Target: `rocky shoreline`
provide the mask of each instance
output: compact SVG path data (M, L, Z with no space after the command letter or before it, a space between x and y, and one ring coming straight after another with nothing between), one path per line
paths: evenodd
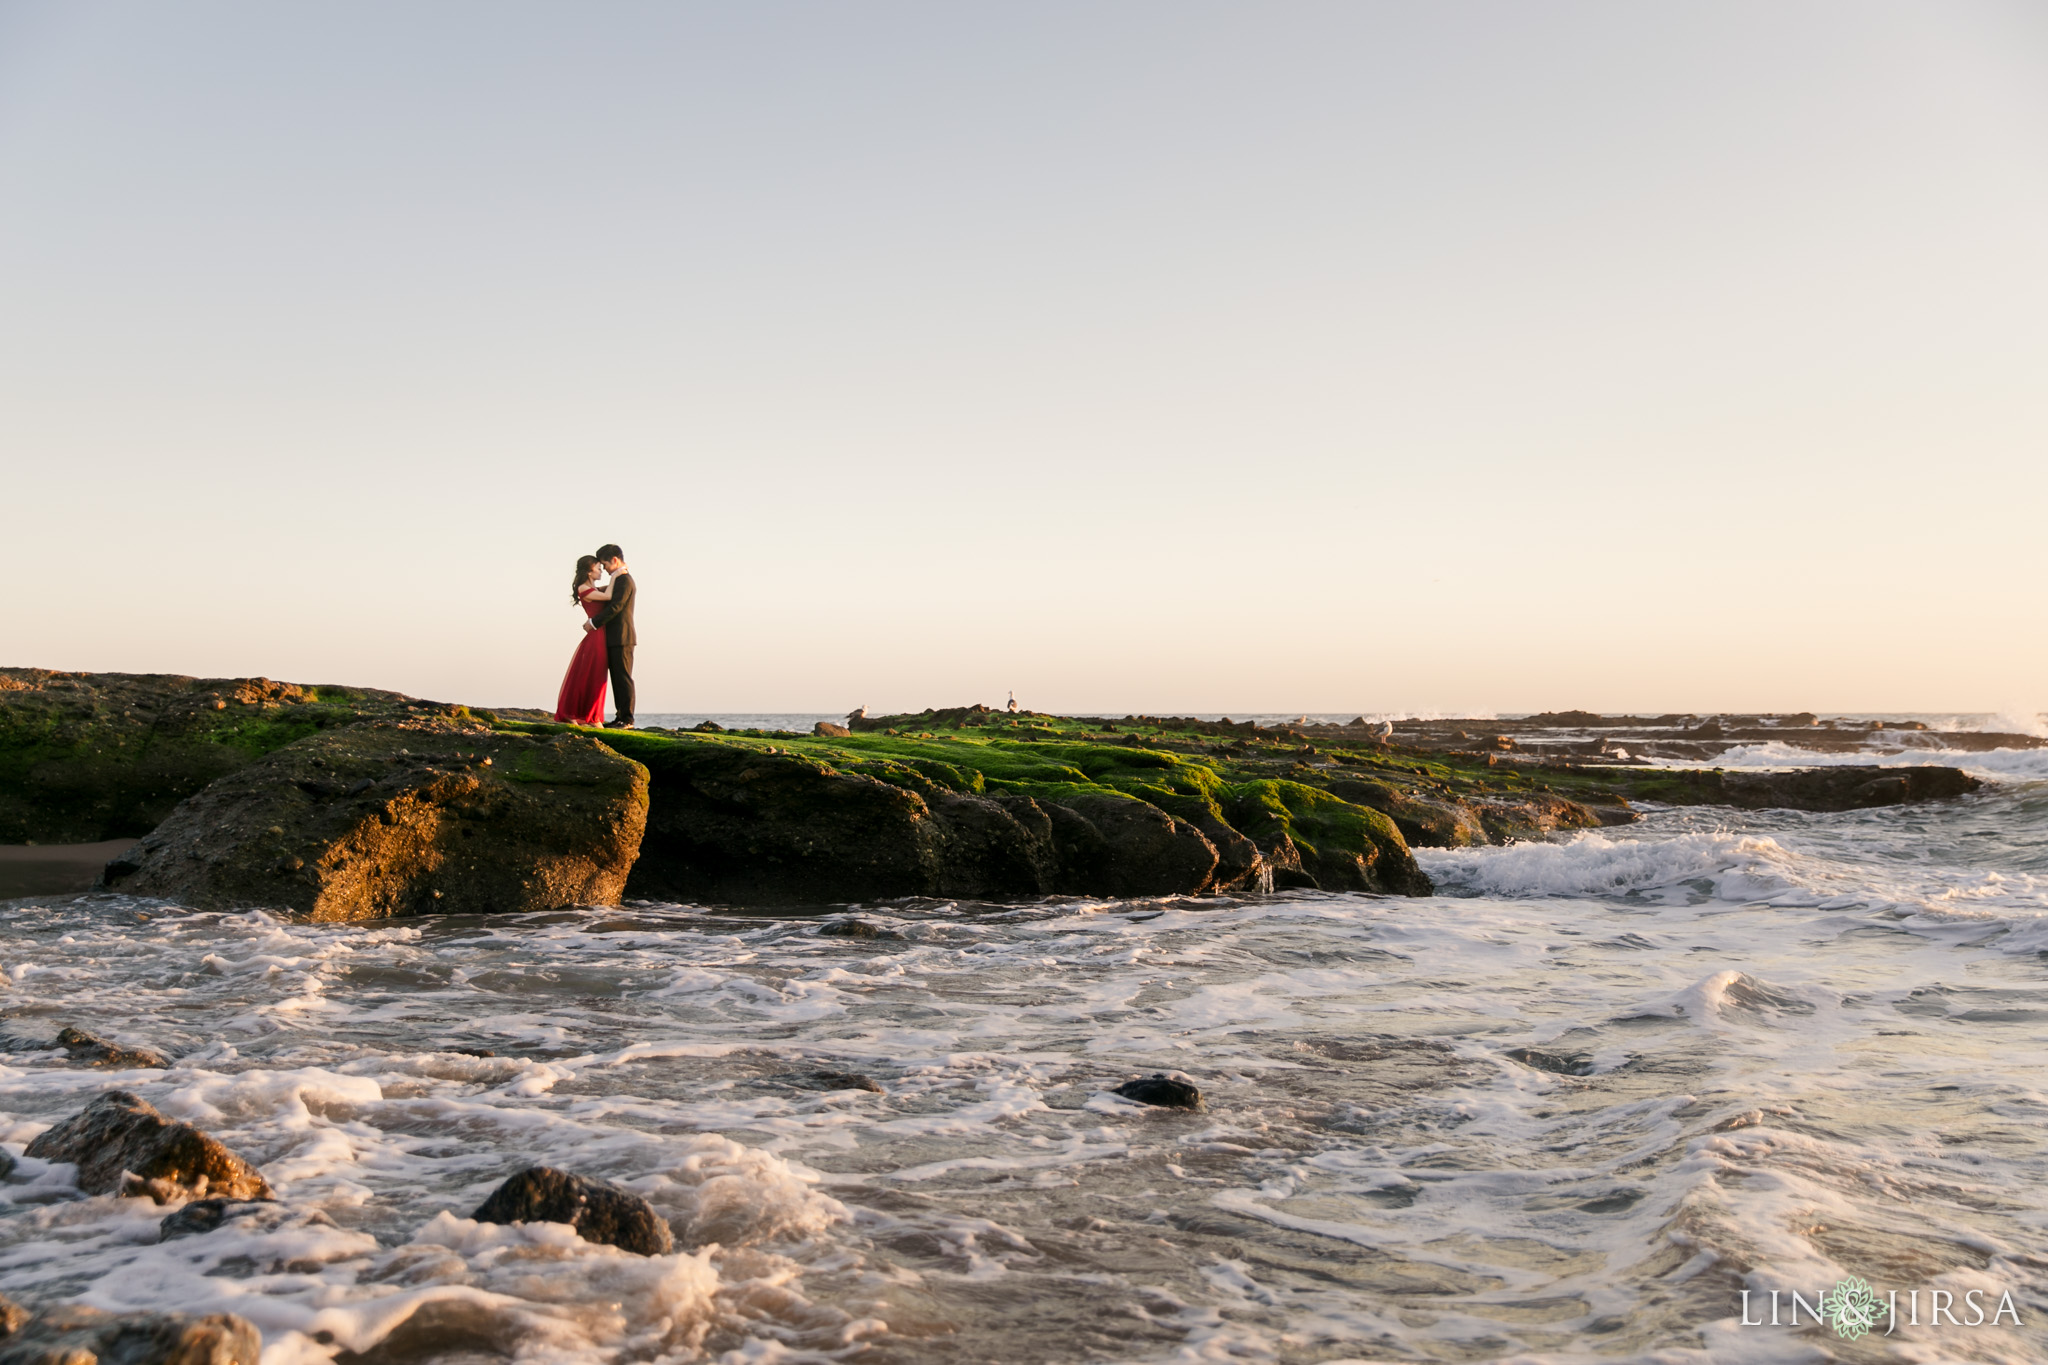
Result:
M99 886L209 908L272 907L319 919L360 920L415 913L517 911L636 898L766 906L825 905L908 897L1008 900L1052 895L1130 897L1315 889L1426 896L1432 889L1410 848L1496 844L1635 819L1634 802L1836 811L1963 796L1981 784L1955 767L1848 765L1778 771L1655 768L1646 757L1710 758L1763 734L1820 754L1868 747L1883 724L1828 725L1810 716L1609 718L1574 712L1522 720L1272 725L1166 717L1065 717L965 707L820 725L817 733L587 729L553 724L541 713L468 708L371 689L15 668L0 670L0 844L79 844L130 837L141 841L107 865ZM1995 736L2017 748L2044 743L2026 736ZM1885 736L1920 742L1897 722Z

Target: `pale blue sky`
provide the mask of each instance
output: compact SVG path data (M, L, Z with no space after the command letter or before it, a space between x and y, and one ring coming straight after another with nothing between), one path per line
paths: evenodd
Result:
M360 682L485 703L549 703L577 634L565 584L575 554L617 539L642 583L641 710L907 708L1018 696L1048 709L1985 708L2048 705L2048 7L2022 3L1013 5L0 4L0 449L7 509L0 663Z

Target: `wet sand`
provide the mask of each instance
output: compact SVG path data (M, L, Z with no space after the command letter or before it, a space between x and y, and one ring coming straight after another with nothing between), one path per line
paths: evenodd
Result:
M23 845L0 845L0 899L40 895L56 895L88 891L106 862L137 842L131 838L81 844Z

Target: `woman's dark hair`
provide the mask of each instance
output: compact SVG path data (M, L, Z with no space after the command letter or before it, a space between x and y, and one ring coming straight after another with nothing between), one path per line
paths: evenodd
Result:
M591 568L599 563L598 559L592 555L580 555L576 563L575 578L572 584L572 602L581 602L581 590L589 580Z

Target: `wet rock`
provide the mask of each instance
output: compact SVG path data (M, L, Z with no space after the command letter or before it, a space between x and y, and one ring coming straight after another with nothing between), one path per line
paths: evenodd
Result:
M889 939L900 939L904 936L896 931L881 928L868 921L855 918L829 920L816 931L820 936L853 938L866 940Z
M865 1074L834 1070L815 1070L793 1078L793 1082L806 1088L829 1091L857 1090L880 1094L886 1093L881 1085Z
M1590 1056L1581 1052L1556 1051L1530 1047L1508 1049L1506 1056L1532 1068L1558 1074L1581 1076L1592 1074L1594 1067Z
M159 1224L159 1242L165 1242L188 1236L201 1235L215 1231L226 1222L237 1221L253 1212L277 1209L282 1207L272 1200L240 1200L219 1198L193 1200L162 1219Z
M820 720L814 724L813 733L818 736L829 737L851 737L852 731L846 726L833 722Z
M237 1315L221 1314L203 1316L172 1312L112 1313L78 1304L49 1308L26 1319L0 1339L0 1365L258 1365L262 1339L253 1324ZM12 1304L0 1317L16 1319L22 1311Z
M531 911L568 905L617 903L638 850L647 810L646 770L588 736L558 734L545 739L424 721L351 726L310 736L219 780L183 804L104 874L104 887L213 910L253 906L290 909L319 921L357 921L405 914Z
M507 1179L472 1215L476 1221L503 1224L519 1222L553 1222L570 1224L586 1242L612 1245L641 1255L663 1255L673 1250L673 1236L668 1224L647 1200L615 1184L544 1167L532 1167Z
M167 1069L171 1062L161 1054L147 1048L130 1048L105 1041L74 1027L66 1027L57 1035L56 1044L68 1052L72 1061L91 1067L108 1069L137 1068Z
M1160 1074L1149 1077L1132 1079L1116 1087L1112 1093L1139 1103L1153 1106L1194 1110L1204 1108L1203 1097L1199 1089L1191 1083Z
M11 1177L17 1165L16 1159L4 1150L0 1150L0 1181L4 1181Z
M30 1315L27 1310L4 1296L0 1296L0 1338L6 1338L17 1332L29 1319Z
M79 1188L89 1194L147 1195L162 1203L212 1196L238 1200L269 1199L273 1194L264 1177L213 1137L192 1126L169 1118L132 1093L116 1090L102 1094L78 1114L39 1135L27 1147L26 1156L77 1165Z

